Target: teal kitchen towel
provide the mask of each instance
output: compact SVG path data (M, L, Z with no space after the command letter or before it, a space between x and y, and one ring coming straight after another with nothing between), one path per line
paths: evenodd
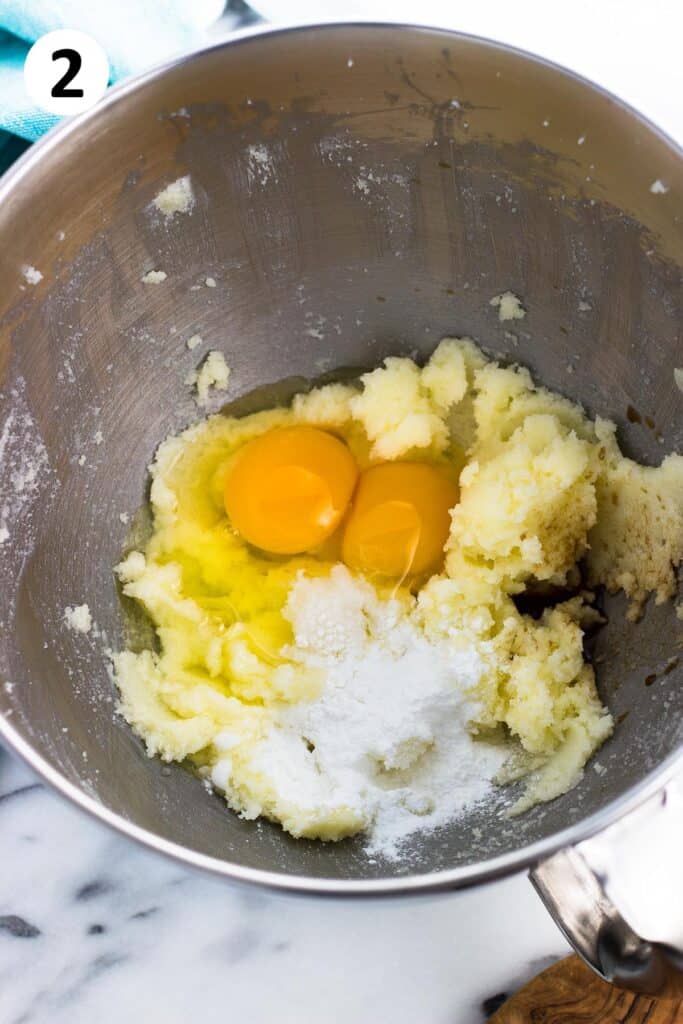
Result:
M60 28L77 29L94 37L104 48L109 58L112 82L157 63L174 54L200 44L204 30L221 15L226 0L0 0L0 170L16 147L13 136L33 142L60 119L56 116L42 111L34 105L24 88L23 63L32 43L47 32Z

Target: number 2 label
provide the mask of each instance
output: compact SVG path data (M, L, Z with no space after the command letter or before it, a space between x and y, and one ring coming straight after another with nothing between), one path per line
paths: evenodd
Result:
M24 66L24 80L27 93L38 107L50 113L60 115L74 115L93 107L105 93L109 78L109 64L104 48L92 37L78 30L63 29L48 33L36 41L27 54Z
M84 97L84 90L81 88L67 88L76 76L81 68L82 64L82 59L80 54L77 50L68 48L61 48L54 51L52 55L52 60L55 61L65 58L68 62L68 66L62 77L56 82L51 91L51 96L59 98L80 97Z

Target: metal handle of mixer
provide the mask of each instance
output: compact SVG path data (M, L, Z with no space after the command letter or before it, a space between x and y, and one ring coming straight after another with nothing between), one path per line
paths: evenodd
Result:
M553 918L580 956L605 980L632 991L654 994L680 993L683 989L683 777L671 779L661 791L605 830L540 862L530 872L530 879Z

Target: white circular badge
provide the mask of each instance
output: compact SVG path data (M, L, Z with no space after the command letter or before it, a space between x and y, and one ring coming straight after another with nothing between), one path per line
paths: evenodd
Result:
M105 93L109 78L109 62L104 49L94 38L78 30L60 29L46 34L37 40L28 52L24 65L24 77L26 89L32 100L45 111L60 115L75 115L92 107Z

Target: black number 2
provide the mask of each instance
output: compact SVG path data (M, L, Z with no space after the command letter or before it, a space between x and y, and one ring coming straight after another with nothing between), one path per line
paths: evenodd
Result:
M62 48L53 52L52 59L54 61L64 58L68 59L69 65L66 71L53 87L51 91L51 96L58 98L83 97L84 93L82 88L66 88L76 76L81 68L82 64L82 58L78 51L70 48Z

